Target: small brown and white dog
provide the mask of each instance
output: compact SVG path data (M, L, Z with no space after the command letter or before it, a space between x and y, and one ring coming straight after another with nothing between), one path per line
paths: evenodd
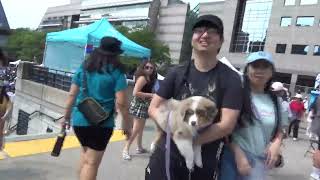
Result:
M180 101L172 99L167 101L159 107L159 111L156 115L155 120L158 127L158 134L156 140L153 142L156 143L167 129L169 113L171 113L170 125L170 129L172 138L180 152L182 156L184 156L186 161L186 165L188 169L192 170L195 164L202 169L201 145L194 145L193 142L194 137L197 136L198 130L202 128L206 127L210 125L215 121L218 110L216 104L212 101L204 97L200 96L193 96L186 99Z

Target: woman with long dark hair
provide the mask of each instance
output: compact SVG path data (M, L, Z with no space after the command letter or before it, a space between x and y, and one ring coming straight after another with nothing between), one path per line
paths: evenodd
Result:
M6 66L8 65L8 61L7 58L1 48L0 49L0 152L4 147L4 134L5 124L8 119L11 115L12 106L13 106L11 101L7 93L5 84L4 80L6 80L7 79L3 79L6 74Z
M281 109L281 100L272 91L271 84L275 70L274 63L271 54L261 51L250 54L247 59L247 63L244 70L244 102L241 114L237 126L230 139L231 142L224 152L222 164L221 179L226 180L233 180L237 179L246 180L262 180L266 179L266 173L267 169L273 168L279 157L283 133L282 132L282 127L287 121L287 116Z
M112 135L115 124L113 114L114 108L116 106L124 118L123 126L124 132L127 136L130 136L130 131L128 109L128 105L126 93L127 84L122 65L119 59L119 55L123 52L121 49L121 43L118 39L111 37L105 37L101 39L100 47L95 49L76 72L72 80L72 83L67 101L66 111L64 117L64 126L67 126L72 118L72 125L75 133L81 145L79 174L80 180L95 180L97 175L98 169L107 145ZM109 117L98 125L95 125L79 110L78 105L86 96L92 98L99 103L104 110L109 113Z
M5 123L10 116L12 108L12 103L6 91L6 89L5 85L3 81L0 81L0 117L0 151L2 151L4 147L4 131Z
M153 88L157 79L157 74L156 67L154 63L150 61L143 61L137 69L135 76L135 84L133 92L133 99L130 104L129 112L134 118L133 122L134 122L133 126L132 135L127 141L123 150L122 158L125 160L131 160L131 155L130 157L129 150L131 145L134 140L137 139L137 150L136 150L138 154L144 153L148 152L142 147L142 142L143 130L145 126L145 122L148 117L148 108L151 100L153 96Z

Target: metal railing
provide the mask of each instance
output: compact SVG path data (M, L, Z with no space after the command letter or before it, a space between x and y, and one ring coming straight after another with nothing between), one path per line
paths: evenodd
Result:
M20 126L23 125L28 126L29 122L33 119L36 119L31 117L38 113L40 117L42 115L43 115L50 118L53 122L56 122L63 118L65 116L58 117L60 118L55 118L42 112L37 110L33 112L30 114L27 113L22 110L19 110L19 116L23 116L24 115L26 119L27 122L25 122L22 125L21 122L20 120L19 122L19 118L23 118L22 117L18 117L18 121L17 123L11 126L10 124L9 127L5 135L8 136L14 132L17 131L18 128L25 128L25 132L26 134L27 132L28 127L22 127ZM20 134L23 135L24 133ZM19 135L19 133L16 134Z
M69 91L71 84L73 73L59 70L52 69L35 65L31 67L31 75L29 80L31 80L35 82L43 84L56 88L66 91Z
M196 6L192 9L192 12L198 15L199 15L200 8L200 4L196 4L198 5Z
M11 134L15 131L16 131L17 127L17 122L16 124L12 126L8 126L10 127L5 131L5 136L9 136Z
M181 62L189 60L191 58L192 54L191 40L193 32L192 31L192 27L196 20L199 14L199 10L200 8L199 3L196 7L191 10L188 10L186 17L185 29L184 31L182 44L180 60L179 61Z
M31 117L35 114L38 113L40 116L43 115L50 118L53 122L56 122L64 117L65 116L58 117L60 118L55 118L51 116L40 111L37 110L33 112L28 116Z

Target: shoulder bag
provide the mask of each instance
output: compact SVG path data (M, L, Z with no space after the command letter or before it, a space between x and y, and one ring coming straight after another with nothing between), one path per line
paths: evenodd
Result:
M88 96L87 77L85 68L83 68L82 91L83 89L84 98L77 106L79 110L89 122L90 124L94 125L98 125L102 124L105 120L107 120L112 113L113 109L111 112L106 112L100 104L93 98Z

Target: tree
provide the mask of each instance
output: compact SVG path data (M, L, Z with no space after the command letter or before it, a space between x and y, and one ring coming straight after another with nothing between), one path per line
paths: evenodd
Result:
M169 47L158 40L157 41L155 33L151 31L148 27L140 26L132 28L133 29L122 27L124 26L118 26L117 29L120 32L128 38L133 41L139 44L140 45L150 49L151 51L151 60L153 61L160 66L166 65L170 64L171 60L170 58Z
M161 5L161 0L153 0L150 5L149 9L148 18L149 16L148 26L150 30L150 31L155 33L156 31L157 26L158 22L158 18Z
M6 49L9 55L15 57L15 59L21 59L27 61L36 61L37 63L41 63L43 58L43 54L45 49L45 40L46 32L31 31L30 29L15 29L9 37ZM118 26L117 29L120 32L125 36L135 42L151 50L151 58L157 65L161 66L170 64L170 60L169 47L156 39L155 33L145 26L141 26L130 28L123 26ZM141 59L129 57L122 58L125 63L132 67L139 63ZM123 59L130 59L130 61L126 61Z
M16 59L21 59L25 61L34 61L38 63L42 63L43 54L45 46L45 39L46 33L42 32L33 31L29 29L20 28L20 29L13 30L12 34L9 36L8 41L6 48L5 48L9 55L10 56L15 58Z

